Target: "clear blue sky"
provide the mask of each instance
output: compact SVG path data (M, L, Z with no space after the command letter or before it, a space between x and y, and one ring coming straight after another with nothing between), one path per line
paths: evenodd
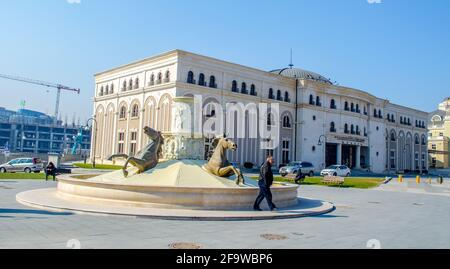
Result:
M0 73L13 74L59 83L81 88L82 95L64 94L62 100L62 115L68 115L70 120L76 111L84 121L92 112L91 98L94 92L93 74L123 64L177 48L210 56L265 70L269 70L286 66L289 62L290 47L294 50L294 62L296 66L320 73L337 81L342 85L364 90L397 103L432 112L443 98L450 95L450 0L382 0L382 4L369 4L367 0L154 0L81 0L81 4L70 4L65 0L6 0L0 2ZM54 108L55 91L24 84L0 80L0 105L17 110L20 100L26 100L27 108L52 113Z

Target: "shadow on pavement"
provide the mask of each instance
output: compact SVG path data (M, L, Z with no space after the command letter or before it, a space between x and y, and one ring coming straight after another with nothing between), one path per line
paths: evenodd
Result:
M0 214L29 214L46 215L59 216L63 216L74 215L73 213L65 212L53 212L41 210L34 210L14 209L4 209L0 208Z
M312 216L315 218L349 218L349 216L336 215L332 215L324 214L326 215Z

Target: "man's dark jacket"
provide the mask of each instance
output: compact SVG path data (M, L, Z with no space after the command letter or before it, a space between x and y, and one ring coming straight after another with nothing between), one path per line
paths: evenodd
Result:
M268 187L272 186L273 182L273 177L272 166L266 161L261 168L260 171L259 184L264 183L264 185Z

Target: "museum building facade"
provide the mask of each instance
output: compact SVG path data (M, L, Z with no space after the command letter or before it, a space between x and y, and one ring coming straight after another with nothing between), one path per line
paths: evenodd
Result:
M142 132L145 125L170 134L172 123L172 104L175 97L190 97L200 95L205 109L204 121L216 116L213 104L225 106L230 103L279 105L279 116L276 120L270 112L264 113L260 112L258 117L263 117L268 125L280 126L279 146L271 150L262 149L259 138L237 138L238 150L229 156L230 161L241 164L250 163L259 166L268 154L273 154L278 165L296 161L312 162L317 170L333 164L345 164L354 169L362 169L377 172L419 171L428 170L427 131L428 113L392 103L363 91L337 85L319 74L291 67L268 72L180 50L175 50L94 75L95 77L94 115L97 122L97 133L93 135L92 157L95 146L96 160L106 163L109 156L118 153L134 154L148 142ZM205 152L212 151L211 138L205 137ZM241 120L245 123L247 135L249 117L247 113Z

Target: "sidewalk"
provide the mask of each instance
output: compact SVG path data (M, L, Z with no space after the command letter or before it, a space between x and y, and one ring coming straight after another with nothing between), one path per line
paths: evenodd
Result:
M408 179L410 178L404 179L403 183L398 182L398 178L395 178L387 184L383 184L375 190L385 191L398 192L416 193L445 196L450 196L450 178L444 178L444 184L441 185L437 183L437 178L433 177L430 185L428 177L423 177L420 184L416 184L416 179Z

